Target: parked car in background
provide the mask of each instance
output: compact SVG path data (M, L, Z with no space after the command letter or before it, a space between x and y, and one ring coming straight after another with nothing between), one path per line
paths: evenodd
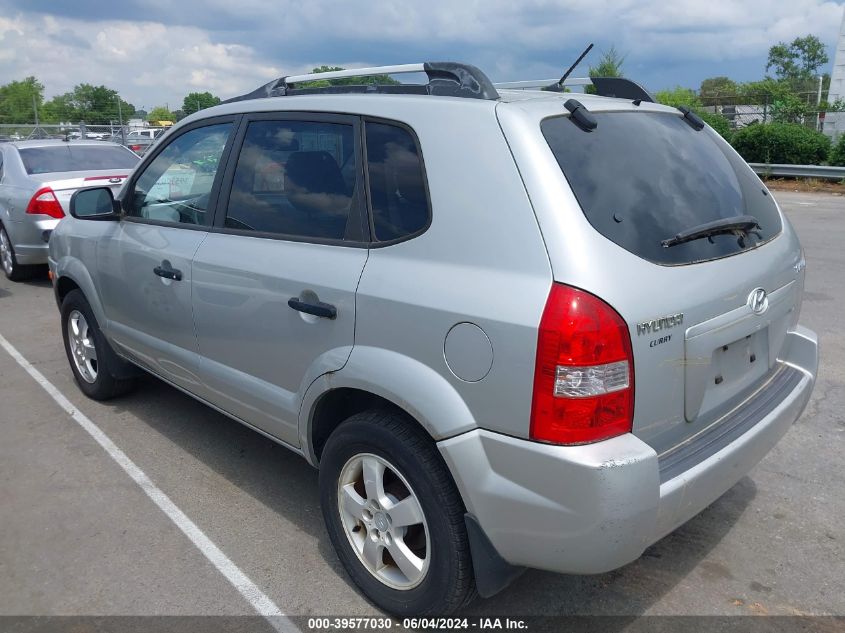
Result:
M95 132L85 131L84 138L88 140L105 140L109 135L103 132ZM78 131L70 132L67 136L67 140L80 140L83 138L83 134Z
M144 154L162 135L167 130L164 128L150 128L146 129L134 130L126 134L126 146L131 150L140 156Z
M183 119L139 165L115 199L109 187L80 190L50 241L50 264L69 366L81 391L95 400L118 396L143 369L283 444L319 468L321 507L329 537L349 576L372 602L393 615L440 616L501 590L524 566L569 574L603 573L627 564L721 496L763 458L799 417L813 390L818 364L816 335L799 324L806 263L797 235L767 188L729 144L694 113L660 105L630 80L593 78L597 95L497 89L479 69L465 64L429 63L283 78L240 98ZM397 72L428 74L429 85L297 87L301 82Z
M45 139L38 140L0 143L0 261L4 273L11 280L24 279L32 270L32 266L47 264L47 241L52 230L67 211L71 195L80 188L104 183L116 192L140 158L123 146L106 142Z

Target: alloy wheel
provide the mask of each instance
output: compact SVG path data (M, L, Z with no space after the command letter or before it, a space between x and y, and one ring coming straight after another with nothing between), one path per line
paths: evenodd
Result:
M338 509L347 539L364 567L381 582L394 589L409 590L420 584L426 576L431 558L431 546L428 527L420 502L407 480L395 467L382 457L369 453L354 455L348 460L341 471L338 481Z
M68 338L72 359L79 374L87 383L95 383L97 376L98 368L97 355L93 337L93 332L89 326L85 317L80 311L74 310L69 314L67 322Z
M13 273L14 265L12 247L5 229L0 229L0 263L7 275L11 275Z

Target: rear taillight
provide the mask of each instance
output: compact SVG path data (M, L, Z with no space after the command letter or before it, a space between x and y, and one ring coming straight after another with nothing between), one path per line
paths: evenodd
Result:
M632 431L634 388L633 358L629 332L626 323L611 306L587 292L561 284L553 283L542 317L539 329L530 430L531 439L559 444L580 444L598 441Z
M44 187L35 192L26 209L26 214L36 214L47 215L54 218L60 219L64 217L64 212L60 204L53 191L50 187Z
M142 147L141 145L130 145L129 148L130 149L135 152L137 152L141 151Z

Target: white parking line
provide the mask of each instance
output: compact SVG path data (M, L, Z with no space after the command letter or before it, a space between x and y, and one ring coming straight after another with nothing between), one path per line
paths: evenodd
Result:
M166 494L153 483L150 479L101 429L79 410L51 383L36 369L0 333L0 344L12 357L109 455L141 488L146 494L189 539L226 579L250 604L263 617L279 632L297 632L298 628L289 620L275 603L254 584L251 580Z

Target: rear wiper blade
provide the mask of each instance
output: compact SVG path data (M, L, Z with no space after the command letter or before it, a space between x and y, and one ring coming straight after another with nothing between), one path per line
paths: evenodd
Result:
M666 248L703 238L726 233L748 233L761 228L756 217L749 215L742 215L722 219L695 226L685 230L668 239L662 240L661 245Z

